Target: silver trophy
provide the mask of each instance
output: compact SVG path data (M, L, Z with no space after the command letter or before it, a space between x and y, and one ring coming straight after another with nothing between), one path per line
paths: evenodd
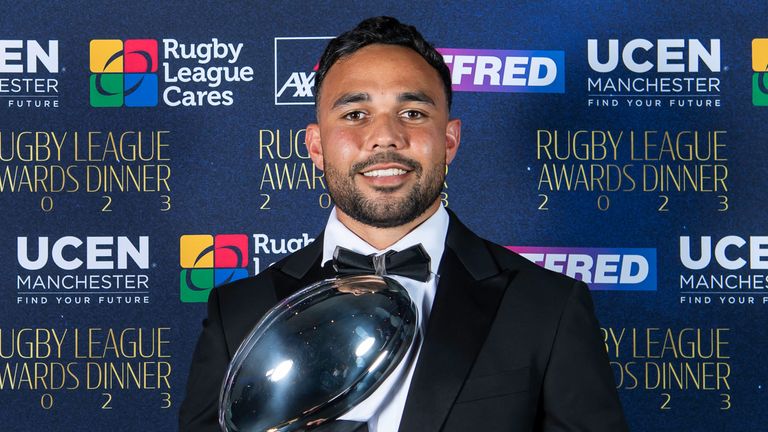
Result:
M220 394L219 421L223 431L274 432L308 431L333 421L369 396L403 360L417 336L417 308L405 289L396 281L386 276L363 275L324 280L300 290L277 305L256 325L236 352L230 365Z

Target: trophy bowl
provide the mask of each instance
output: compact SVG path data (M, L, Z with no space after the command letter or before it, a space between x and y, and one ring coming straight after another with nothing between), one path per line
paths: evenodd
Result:
M417 335L417 308L404 288L391 277L372 275L342 277L320 281L293 294L271 309L252 330L238 349L228 369L220 394L219 423L224 431L273 432L305 431L335 420L369 396L405 357Z

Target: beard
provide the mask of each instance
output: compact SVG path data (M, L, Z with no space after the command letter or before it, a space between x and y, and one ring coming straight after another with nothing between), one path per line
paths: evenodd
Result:
M354 164L346 174L326 162L324 171L329 193L336 206L352 218L366 225L378 228L391 228L406 224L421 216L439 197L445 180L445 162L438 163L425 169L417 162L394 152L376 153L365 161ZM355 176L368 167L380 163L397 163L406 166L416 178L416 182L405 196L399 197L394 194L401 186L375 188L378 193L376 197L366 197L355 184Z

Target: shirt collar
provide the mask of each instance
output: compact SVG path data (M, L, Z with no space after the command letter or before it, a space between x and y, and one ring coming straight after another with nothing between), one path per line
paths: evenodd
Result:
M338 220L335 206L331 212L324 232L322 265L333 259L333 254L336 247L341 246L363 255L380 254L390 250L400 251L414 245L421 243L431 258L430 271L436 275L445 246L445 240L449 223L449 217L447 212L441 204L435 213L406 235L391 246L383 250L378 250L356 235Z

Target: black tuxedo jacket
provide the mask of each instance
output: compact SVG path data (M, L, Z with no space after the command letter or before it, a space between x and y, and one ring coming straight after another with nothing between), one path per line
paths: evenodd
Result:
M581 431L588 432L621 432L627 429L588 290L583 283L541 268L502 247L478 238L451 213L445 249L439 268L440 277L422 348L410 387L399 432ZM195 351L179 420L181 431L218 431L217 416L219 391L228 365L237 348L260 318L277 302L299 289L324 277L320 265L323 243L321 234L313 243L280 261L258 275L212 290L208 305L208 315Z

